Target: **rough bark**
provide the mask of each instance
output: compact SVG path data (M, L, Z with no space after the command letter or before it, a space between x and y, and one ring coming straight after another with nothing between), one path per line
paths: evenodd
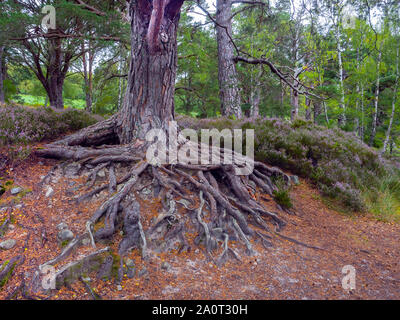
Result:
M5 96L4 87L3 82L4 84L4 79L3 74L4 76L3 69L3 58L4 46L1 46L0 44L0 103L4 103L5 101Z
M340 91L341 93L340 102L340 106L342 110L342 114L339 117L338 121L338 125L341 126L346 124L346 108L345 101L344 80L344 72L342 55L341 38L341 30L338 22L336 29L336 33L337 49L339 68Z
M254 118L258 118L260 113L259 110L260 103L261 99L261 78L263 74L263 67L264 66L260 65L258 66L259 70L256 76L255 83L252 87L251 89L250 100L251 107L250 112L250 117Z
M382 153L386 153L387 147L389 143L392 128L395 115L397 99L399 83L399 79L400 75L399 68L400 50L400 46L397 47L396 62L396 75L395 86L392 101L392 110L390 118L389 125L387 130L383 148Z
M234 47L232 41L232 24L231 20L232 12L231 8L232 4L232 0L217 0L217 5L216 20L217 24L216 28L217 34L218 60L219 95L221 103L221 113L225 116L234 116L237 118L242 118L241 101L240 92L237 73L234 61Z
M91 41L89 40L88 46L87 50L85 47L85 43L82 39L82 48L83 56L82 54L83 73L85 85L85 91L86 111L90 112L92 111L93 93L93 66L95 55L93 49L91 45Z
M132 18L131 27L132 47L132 56L124 102L118 120L118 135L121 143L128 143L137 138L143 140L150 129L157 128L168 129L168 121L174 120L174 90L177 61L177 29L180 16L179 11L182 0L168 2L164 0L156 0L152 11L149 4L145 1L139 1L137 5L131 2L130 9L130 14Z
M49 96L50 106L59 109L64 109L63 96L63 86L64 82L68 69L63 63L63 54L61 47L61 39L56 38L49 40L50 49L49 52L49 60L48 77L45 88Z
M376 87L374 101L374 109L372 119L372 125L370 139L369 144L371 147L374 143L375 138L377 129L378 115L379 100L380 90L380 67L382 55L382 51L379 51L378 55L377 66L377 74Z

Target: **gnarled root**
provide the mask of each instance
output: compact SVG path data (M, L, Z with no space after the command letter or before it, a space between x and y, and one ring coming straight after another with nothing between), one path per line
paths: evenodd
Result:
M179 250L191 250L186 234L195 230L198 234L193 243L198 245L203 244L207 255L220 266L230 257L240 260L239 250L231 245L231 241L239 241L250 256L256 253L250 239L260 240L265 248L271 248L277 233L285 227L286 223L279 215L264 208L257 200L255 193L260 190L271 196L276 188L273 182L275 177L279 177L289 185L292 178L277 168L271 167L259 162L254 162L254 172L247 177L235 175L235 165L214 164L210 165L181 164L156 166L144 160L143 142L138 141L128 145L106 146L98 148L84 146L93 138L85 139L78 135L38 151L39 155L68 159L79 162L83 167L91 171L88 181L89 193L79 197L78 202L89 200L96 194L108 190L110 196L97 210L87 222L86 229L94 249L97 241L111 238L119 228L123 228L123 238L119 245L119 254L122 258L130 249L135 248L140 250L144 259L151 250L167 249L178 242ZM145 231L142 223L147 217L133 191L146 182L148 187L153 186L154 195L163 199L164 210L151 224ZM95 179L100 170L108 171L108 181L103 184ZM94 233L93 226L103 218L104 226ZM97 130L97 127L92 127L89 131Z

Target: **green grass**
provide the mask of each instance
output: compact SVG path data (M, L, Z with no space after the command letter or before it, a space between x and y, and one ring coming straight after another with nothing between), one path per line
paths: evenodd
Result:
M34 107L43 106L45 102L45 97L41 96L36 96L24 94L18 94L12 98L12 100L20 104L21 104ZM64 106L67 107L78 109L84 109L85 107L85 100L81 99L65 99L64 97Z

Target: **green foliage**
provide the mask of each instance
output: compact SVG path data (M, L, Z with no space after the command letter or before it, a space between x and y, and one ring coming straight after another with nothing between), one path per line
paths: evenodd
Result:
M322 194L336 200L352 211L361 212L371 209L372 195L385 194L397 200L400 194L398 181L399 171L391 162L379 156L378 152L364 144L351 133L347 133L338 129L328 129L304 120L297 120L292 123L279 119L242 120L218 119L205 119L199 120L181 116L176 119L182 127L198 130L202 128L215 128L219 130L230 128L255 129L255 160L263 161L290 171L295 174L308 179L318 187ZM290 208L290 200L288 191L281 187L274 195L278 203ZM388 216L396 213L381 206L376 206L377 215Z

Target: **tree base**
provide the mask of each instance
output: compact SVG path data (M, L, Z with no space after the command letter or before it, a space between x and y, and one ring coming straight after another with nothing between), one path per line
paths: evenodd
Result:
M260 192L273 196L273 192L277 189L273 181L277 178L282 179L287 185L291 184L292 178L277 168L268 166L259 162L254 162L254 172L249 176L235 176L233 165L186 165L182 164L155 166L146 162L143 142L139 140L127 145L98 145L102 141L117 141L114 132L111 128L112 121L108 120L102 125L95 125L37 151L40 156L66 159L79 163L80 171L89 171L86 185L89 192L77 198L78 203L87 201L104 190L110 194L107 198L86 223L86 232L68 246L60 256L44 264L53 264L62 260L69 255L82 238L89 237L94 249L99 241L110 239L117 232L123 229L123 238L119 244L118 253L122 258L130 249L138 248L145 259L153 250L158 252L173 248L182 251L191 249L186 235L196 233L194 244L203 247L208 257L217 265L223 265L229 257L240 260L241 252L231 246L232 242L240 243L247 254L251 255L256 254L251 243L252 238L262 243L266 249L273 246L273 240L279 233L286 225L286 221L275 213L269 211L260 204ZM138 185L145 186L155 199L161 199L163 209L147 228L143 229L143 212L134 192ZM99 171L106 171L107 182L103 184L97 180ZM101 221L105 223L103 227L94 232L94 226ZM89 140L94 145L88 146Z

